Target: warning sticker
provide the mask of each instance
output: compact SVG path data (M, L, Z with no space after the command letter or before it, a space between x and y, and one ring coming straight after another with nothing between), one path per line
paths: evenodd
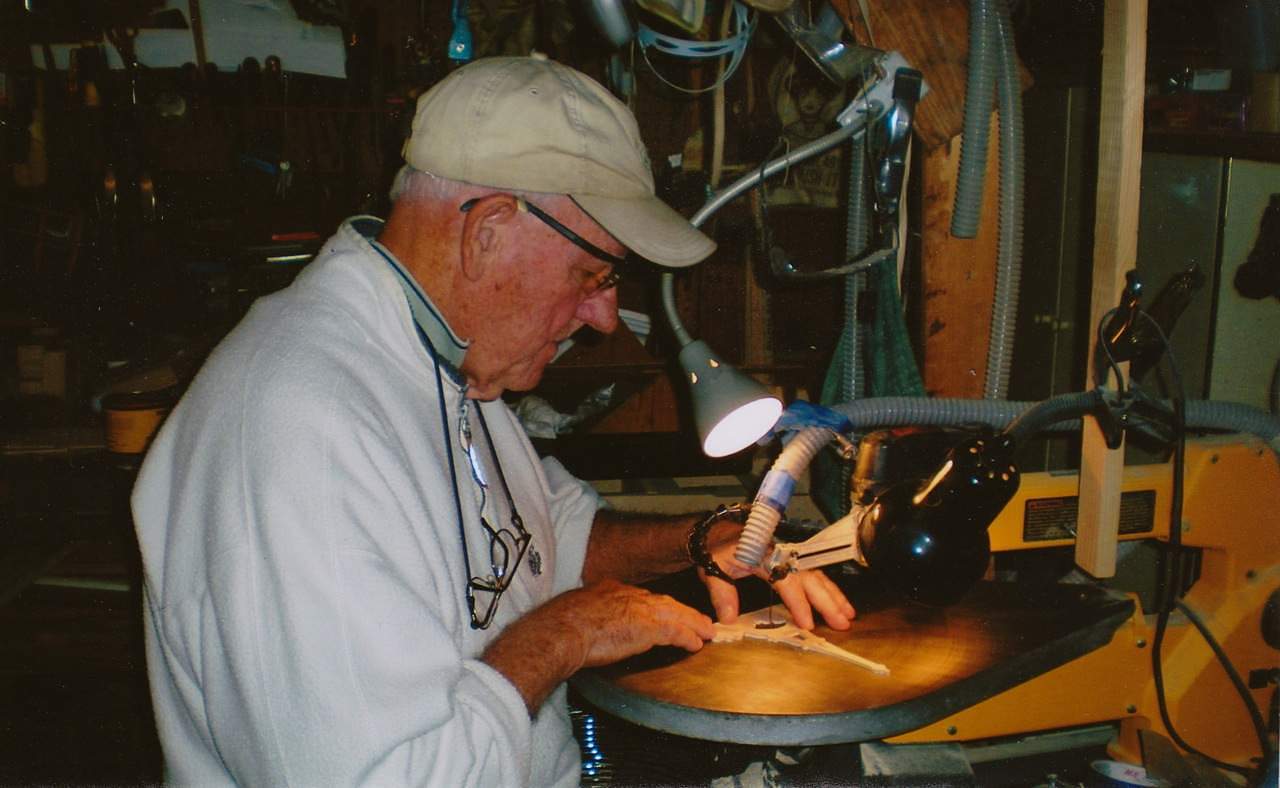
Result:
M1063 497L1030 499L1026 502L1023 532L1023 540L1029 542L1068 539L1074 538L1078 514L1078 496L1061 496ZM1121 493L1119 520L1119 534L1128 534L1151 532L1154 528L1155 490L1142 490Z

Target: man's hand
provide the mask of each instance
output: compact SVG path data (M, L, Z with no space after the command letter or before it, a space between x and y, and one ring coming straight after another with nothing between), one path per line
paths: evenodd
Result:
M509 626L486 650L481 659L506 676L523 696L530 712L534 715L552 689L581 668L605 665L646 651L655 646L674 646L697 652L716 633L710 618L670 597L612 580L604 580L561 594Z
M691 652L699 651L705 642L713 638L715 631L711 620L703 614L665 595L652 593L644 589L610 580L606 580L562 595L546 605L561 610L583 638L584 643L582 668L608 664L646 651L655 646L677 646Z
M821 571L807 570L790 574L771 584L790 613L796 626L809 631L814 627L813 610L817 611L832 629L844 630L849 628L856 611L840 588ZM729 623L735 621L739 613L739 599L736 587L733 583L708 575L699 567L698 574L705 584L719 621ZM726 574L735 579L753 575L760 577L768 582L768 575L761 569L752 569L737 561L733 556L737 541L736 536L730 541L723 541L709 549L716 562Z

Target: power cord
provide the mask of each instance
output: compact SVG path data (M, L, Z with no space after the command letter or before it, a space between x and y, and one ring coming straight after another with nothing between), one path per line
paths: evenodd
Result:
M1223 667L1233 685L1244 701L1253 722L1264 755L1264 759L1268 759L1274 755L1266 733L1266 723L1259 708L1254 700L1238 670L1234 667L1225 651L1213 636L1200 614L1180 599L1175 603L1202 635Z
M1117 314L1119 310L1114 308L1104 314L1100 320L1097 329L1096 346L1103 351L1111 371L1116 380L1117 393L1121 398L1126 393L1124 377L1112 352L1111 343L1104 336L1105 327L1109 324L1111 318ZM1103 385L1106 381L1098 381L1098 385ZM1168 353L1169 351L1167 342L1165 348Z
M1149 322L1161 340L1173 385L1173 420L1174 441L1171 516L1169 539L1170 555L1166 565L1167 574L1163 577L1152 654L1152 666L1159 712L1164 726L1175 743L1184 750L1195 754L1220 769L1248 776L1252 769L1216 759L1189 744L1177 731L1169 714L1162 667L1161 651L1171 612L1176 607L1185 613L1215 653L1248 709L1261 745L1264 763L1270 755L1270 745L1261 713L1230 660L1199 617L1179 599L1183 591L1184 570L1181 539L1184 487L1186 435L1185 408L1186 392L1183 378L1167 336L1156 320L1139 308L1135 313ZM1105 315L1099 326L1099 343L1119 381L1118 366L1101 334L1107 319Z

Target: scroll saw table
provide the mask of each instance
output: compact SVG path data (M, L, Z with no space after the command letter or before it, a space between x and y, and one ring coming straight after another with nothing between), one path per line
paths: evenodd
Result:
M1091 585L1054 585L1030 590L1013 584L982 582L953 607L935 608L900 602L875 604L853 594L859 613L850 630L841 632L819 625L815 632L834 644L889 667L890 675L882 676L837 659L767 642L708 643L698 654L662 648L615 665L579 673L572 682L583 697L601 709L630 722L672 734L712 741L779 746L829 744L876 740L914 730L1030 680L1109 643L1120 627L1134 614L1135 602L1123 595ZM669 591L688 603L698 599L697 583L685 583Z
M655 730L706 741L783 746L883 741L890 744L992 741L1039 731L1079 731L1082 726L1119 724L1107 752L1136 764L1142 761L1141 731L1167 736L1152 668L1155 615L1141 609L1136 597L1089 585L1016 585L981 582L956 606L929 608L867 595L866 589L846 588L859 613L850 631L816 630L829 641L891 669L885 677L836 659L756 641L708 645L692 656L673 649L657 650L614 666L582 672L572 680L581 696L610 715ZM1197 555L1198 578L1182 598L1186 608L1196 612L1249 683L1247 691L1258 708L1269 709L1277 690L1272 675L1280 649L1280 528L1280 468L1274 448L1244 436L1214 436L1188 440L1181 548ZM1161 658L1168 711L1182 737L1208 756L1248 768L1261 753L1254 723L1214 652L1181 612L1170 616ZM988 529L993 553L1073 547L1079 479L1075 473L1025 473L1018 493ZM1173 468L1166 464L1126 466L1121 486L1120 541L1169 542ZM708 611L705 591L689 573L658 589ZM744 611L770 603L761 583L741 583Z

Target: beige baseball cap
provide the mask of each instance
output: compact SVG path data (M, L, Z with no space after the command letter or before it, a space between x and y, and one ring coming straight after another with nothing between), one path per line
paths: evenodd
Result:
M596 81L571 68L537 55L530 57L497 57L480 59L453 72L419 98L411 134L401 152L411 167L440 177L494 188L570 195L584 211L626 247L647 260L669 267L685 267L701 261L715 249L714 242L656 196L649 160L632 112Z

